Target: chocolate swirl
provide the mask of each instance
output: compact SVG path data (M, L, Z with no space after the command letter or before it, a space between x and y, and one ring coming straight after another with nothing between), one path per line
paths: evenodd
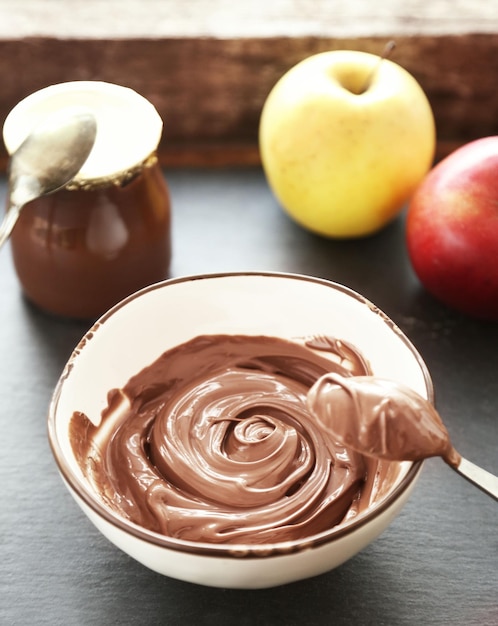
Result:
M371 498L371 487L365 488L366 475L378 471L377 463L337 443L310 413L306 401L308 390L319 377L332 370L345 376L369 374L367 363L351 345L329 338L299 343L271 337L212 335L198 337L169 351L129 380L122 390L112 390L100 424L95 427L82 413L74 413L71 426L72 448L87 477L101 493L104 501L121 515L150 530L186 540L216 543L271 543L311 536L355 515Z

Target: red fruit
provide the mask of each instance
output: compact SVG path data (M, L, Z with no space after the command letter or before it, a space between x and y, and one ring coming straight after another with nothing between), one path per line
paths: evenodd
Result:
M471 142L456 150L433 168L418 187L410 202L407 219L406 236L409 255L414 269L425 288L437 298L449 306L474 317L498 321L498 136L491 136Z

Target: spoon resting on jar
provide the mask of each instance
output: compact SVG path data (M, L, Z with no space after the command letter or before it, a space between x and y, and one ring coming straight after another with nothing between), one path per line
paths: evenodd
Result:
M394 461L419 460L439 455L451 468L492 497L498 501L498 477L463 458L454 448L441 418L431 403L410 388L394 381L373 376L357 376L345 377L331 372L321 377L310 389L307 398L309 408L321 425L334 435L339 442L365 455Z
M96 138L97 128L96 120L91 112L81 107L69 107L51 114L32 130L10 158L8 173L9 194L7 211L0 227L0 247L4 244L10 235L24 206L29 202L39 197L54 192L63 187L75 177L87 159L93 147Z

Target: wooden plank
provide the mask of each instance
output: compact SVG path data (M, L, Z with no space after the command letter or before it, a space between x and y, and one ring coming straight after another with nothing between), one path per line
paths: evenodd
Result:
M263 37L239 38L189 37L118 39L74 39L47 37L32 37L0 40L0 120L4 119L10 109L26 95L49 84L71 80L104 80L132 87L153 102L164 120L165 129L160 148L161 161L172 164L209 163L216 164L257 162L257 132L261 107L272 86L285 71L300 60L314 53L334 49L356 49L379 53L385 45L386 37ZM413 74L427 93L435 114L441 153L451 146L485 135L498 134L498 91L495 86L498 73L498 38L494 33L426 36L396 36L397 45L392 58ZM6 155L2 144L0 159L5 164Z
M369 0L252 0L248 2L237 0L63 0L0 0L0 38L21 38L31 36L47 36L59 38L112 39L211 37L217 38L290 37L362 37L402 35L432 35L475 33L496 33L498 22L498 3L494 0Z

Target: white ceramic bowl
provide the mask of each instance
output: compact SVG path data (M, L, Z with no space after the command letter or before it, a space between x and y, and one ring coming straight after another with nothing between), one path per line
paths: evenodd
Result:
M321 334L337 337L352 342L369 360L375 374L405 383L427 398L433 400L432 382L424 362L408 339L385 314L360 295L340 285L307 276L250 272L177 278L148 287L129 297L106 313L85 335L71 356L57 385L50 405L48 422L50 444L65 484L88 517L111 542L151 569L174 578L210 586L240 588L265 588L313 576L334 568L357 553L384 531L406 502L420 471L421 463L402 462L395 483L378 502L348 523L300 541L266 545L242 545L198 544L153 533L122 518L104 505L84 477L72 452L69 436L69 422L74 411L84 412L94 423L98 423L110 389L123 386L130 378L168 349L198 335L218 333L261 334L290 338Z

